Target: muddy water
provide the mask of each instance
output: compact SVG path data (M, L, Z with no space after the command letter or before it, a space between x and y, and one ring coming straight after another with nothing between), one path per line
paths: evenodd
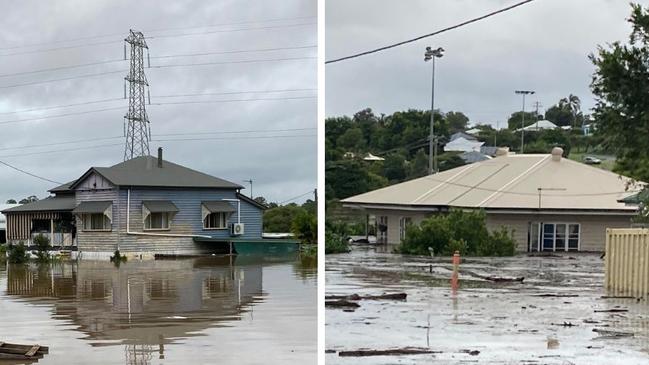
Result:
M34 264L26 266L0 265L0 341L29 344L35 343L50 346L50 352L37 364L199 364L232 363L242 364L277 363L315 364L317 339L316 268L306 266L294 258L288 257L268 260L240 257L231 262L230 258L206 257L189 259L145 261L130 261L117 267L108 262L91 261L67 262L39 266Z
M373 295L385 293L404 292L408 294L407 301L359 301L360 307L352 312L335 309L326 309L326 349L331 350L326 356L327 364L464 364L469 363L494 364L649 364L649 303L632 299L605 299L603 264L598 255L582 254L551 257L476 258L464 260L460 267L460 286L455 294L450 285L452 270L450 258L409 257L380 252L372 248L356 248L351 254L331 255L326 257L326 294L350 294ZM341 350L374 349L380 350L407 346L427 348L441 353L421 355L369 357L341 357L336 353ZM525 277L523 283L492 283L478 277L484 276ZM592 329L633 333L633 337L608 338ZM606 313L594 311L614 308L629 309L622 313ZM469 355L472 350L480 351L478 355Z

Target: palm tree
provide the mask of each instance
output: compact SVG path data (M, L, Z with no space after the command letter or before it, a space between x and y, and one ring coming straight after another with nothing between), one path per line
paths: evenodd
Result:
M563 109L564 108L568 108L571 113L573 117L572 124L573 129L576 123L576 117L580 112L581 102L577 95L570 94L567 98L562 98L559 102L559 107Z

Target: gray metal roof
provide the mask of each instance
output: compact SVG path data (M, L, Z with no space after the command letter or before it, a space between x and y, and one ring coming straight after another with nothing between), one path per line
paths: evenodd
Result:
M99 213L103 213L112 205L112 201L86 201L80 203L72 212L76 214Z
M74 197L67 196L65 197L49 197L45 199L34 202L21 205L13 208L8 209L1 211L5 213L36 212L37 211L71 211L75 208L76 204Z
M101 175L115 185L120 186L161 187L204 188L242 189L243 186L187 168L183 166L164 160L162 168L158 167L158 162L156 157L150 156L142 156L118 164L111 167L94 167L84 174L84 177L93 171ZM73 189L77 184L83 180L83 176L69 187Z
M69 192L70 190L70 186L77 180L74 180L58 186L52 189L48 190L48 192L54 193Z
M180 211L174 203L170 201L143 201L142 204L152 213L178 212Z
M236 210L229 202L225 201L203 201L202 203L211 213L220 212L235 212Z

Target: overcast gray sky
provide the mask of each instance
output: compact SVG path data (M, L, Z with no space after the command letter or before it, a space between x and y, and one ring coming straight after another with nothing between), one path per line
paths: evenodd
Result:
M316 43L316 0L129 1L123 0L46 2L33 0L15 0L3 2L3 20L0 26L0 160L51 180L65 182L77 178L91 166L110 166L123 160L123 116L127 109L127 100L113 100L64 108L11 113L22 110L122 98L125 72L15 87L13 85L128 69L127 60L42 73L16 74L36 70L123 59L123 40L131 28L143 31L148 40L152 66L258 60L267 61L146 69L153 103L278 98L282 99L237 102L152 105L147 108L154 140L171 139L222 138L210 140L152 142L151 153L163 145L166 159L247 186L242 180L252 178L255 196L262 195L272 201L282 201L312 190L317 182L316 157L316 47ZM43 199L54 184L34 178L0 165L0 204L11 198L19 199L34 194ZM301 91L168 97L158 96L206 93L223 93L296 89ZM56 118L9 123L2 122L112 108L118 109ZM257 50L253 52L215 54L200 56L162 58L158 56L221 52ZM160 134L195 133L191 135L160 136ZM49 145L78 140L87 142ZM16 148L33 145L44 145L38 148ZM313 195L307 195L295 201L301 202Z
M447 54L436 63L436 107L444 111L456 110L465 112L473 123L489 123L504 126L509 115L521 109L522 99L513 92L517 89L535 90L537 94L526 99L526 110L530 110L534 102L539 101L546 109L571 93L580 97L586 113L595 104L589 86L594 69L587 57L599 45L618 40L626 41L630 28L626 20L631 11L627 1L613 0L537 0L510 11L446 33L382 52L326 66L326 116L350 115L368 106L378 113L389 113L410 108L430 109L431 64L423 61L425 46L444 47ZM513 4L520 0L418 0L404 1L382 0L326 0L326 60L332 59L404 40L435 31Z

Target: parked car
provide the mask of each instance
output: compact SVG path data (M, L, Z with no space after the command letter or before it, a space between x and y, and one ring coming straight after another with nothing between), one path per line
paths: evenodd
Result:
M583 161L586 164L601 164L602 161L599 159L595 157L591 156L584 156Z

